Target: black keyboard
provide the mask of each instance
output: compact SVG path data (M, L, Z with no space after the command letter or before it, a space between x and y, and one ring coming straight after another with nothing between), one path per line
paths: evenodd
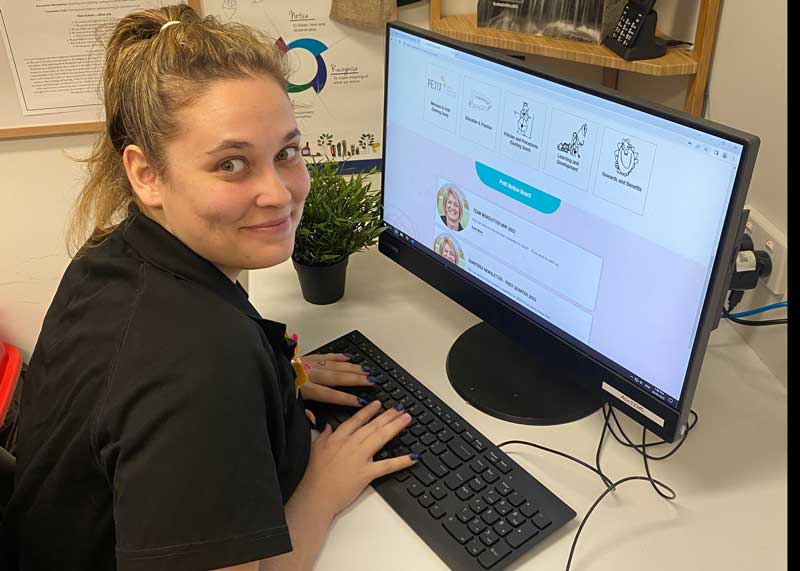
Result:
M358 331L353 331L311 353L350 353L354 363L372 368L371 375L379 379L374 388L348 388L344 390L371 400L379 399L386 410L401 402L414 418L409 426L374 457L380 459L417 452L422 456L412 468L375 480L372 485L379 494L451 569L462 571L504 568L576 516L574 511L474 428ZM328 423L334 428L354 413L354 408L308 402L307 406L316 415L318 428Z

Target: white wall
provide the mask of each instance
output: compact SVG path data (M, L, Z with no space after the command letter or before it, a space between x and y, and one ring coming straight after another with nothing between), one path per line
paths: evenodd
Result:
M3 212L0 245L0 337L20 347L26 360L30 356L45 312L68 260L64 246L63 231L68 211L82 175L82 167L68 158L64 151L76 156L86 156L91 144L90 135L0 141L0 208ZM749 2L730 0L724 3L710 85L709 113L712 119L761 136L762 146L748 200L786 234L787 224L787 117L786 28L773 23L786 21L787 3L780 0L763 0L756 11ZM678 108L682 107L687 78L651 78L623 72L620 81L620 91L641 96ZM786 381L786 327L781 327L743 328L742 335L778 377ZM674 37L691 41L693 37L698 0L660 0L657 5L662 29ZM600 82L601 71L594 67L533 57L529 61L547 71L578 79ZM427 28L429 4L422 2L401 8L401 19ZM444 14L475 12L476 0L442 0ZM756 306L774 301L763 287L748 295L740 307Z

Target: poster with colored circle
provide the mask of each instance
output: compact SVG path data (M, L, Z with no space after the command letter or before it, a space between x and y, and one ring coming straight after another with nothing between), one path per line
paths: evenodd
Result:
M464 254L462 249L456 240L451 236L447 234L441 234L435 239L434 246L434 251L438 254L452 263L456 264L460 267L464 268Z
M453 184L447 183L441 186L437 194L437 210L442 224L451 230L456 232L464 230L468 226L470 214L470 210L468 202L463 191Z

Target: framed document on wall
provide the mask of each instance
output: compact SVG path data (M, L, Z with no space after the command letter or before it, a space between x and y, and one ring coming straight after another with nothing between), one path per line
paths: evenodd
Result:
M96 132L103 128L103 114L100 85L105 43L111 30L120 18L133 11L177 3L179 0L107 0L100 2L89 0L61 0L57 2L37 0L0 0L0 139L42 135ZM187 0L188 4L199 11L199 0Z

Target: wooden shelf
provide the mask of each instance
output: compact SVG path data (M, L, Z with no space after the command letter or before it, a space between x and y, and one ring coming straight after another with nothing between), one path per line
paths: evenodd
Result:
M660 58L632 62L624 60L604 45L585 42L540 36L477 26L477 14L445 16L431 22L431 30L452 38L479 45L502 49L513 52L537 55L587 64L623 71L628 71L656 76L693 75L697 72L699 62L694 59L691 51L681 48L669 48L666 54Z
M629 62L621 58L604 45L532 35L490 28L477 27L477 14L441 16L441 0L430 0L430 28L434 31L457 40L517 53L536 55L597 66L603 69L602 81L605 86L617 89L620 71L639 73L656 77L677 76L690 76L684 107L686 112L696 115L702 115L704 96L718 23L721 0L700 0L696 30L692 49L677 47L668 48L667 53L661 58Z

